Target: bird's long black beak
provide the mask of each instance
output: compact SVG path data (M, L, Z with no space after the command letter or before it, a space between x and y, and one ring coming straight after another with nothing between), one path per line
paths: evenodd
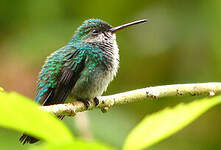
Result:
M125 24L115 27L114 27L109 30L113 33L120 30L128 27L134 25L145 22L148 20L146 19L142 19L144 20L139 20Z

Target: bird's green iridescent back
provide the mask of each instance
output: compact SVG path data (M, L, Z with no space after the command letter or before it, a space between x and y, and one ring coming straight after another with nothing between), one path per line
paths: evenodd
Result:
M39 73L39 77L37 87L37 95L35 100L38 102L40 101L45 92L47 92L49 88L55 88L57 85L57 76L58 76L62 66L65 62L66 59L67 61L67 54L70 53L66 48L67 47L63 47L50 55L47 59L45 63L42 68L41 72Z
M43 66L41 71L39 75L39 78L37 86L37 95L35 99L35 101L40 102L46 92L51 88L56 88L57 85L59 81L58 80L59 74L60 76L61 70L62 68L69 65L73 67L72 69L75 70L75 67L78 65L73 65L75 63L80 63L84 56L84 51L76 50L73 46L69 45L65 46L51 54L47 59L44 65ZM78 57L71 57L76 53L78 53Z

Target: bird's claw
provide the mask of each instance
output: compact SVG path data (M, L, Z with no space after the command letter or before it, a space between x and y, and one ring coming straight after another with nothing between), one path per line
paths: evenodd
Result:
M93 99L95 103L95 105L96 107L99 103L99 101L97 97L96 97Z
M89 100L85 99L77 99L80 101L85 105L86 109L87 111L90 105Z

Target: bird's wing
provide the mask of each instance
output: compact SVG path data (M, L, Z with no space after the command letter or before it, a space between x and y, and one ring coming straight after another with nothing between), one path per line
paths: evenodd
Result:
M50 55L47 59L46 63L44 64L39 76L37 95L35 99L37 102L43 105L48 105L53 104L60 103L64 102L67 96L76 82L80 76L81 71L83 70L86 58L84 51L74 50L66 51L68 50L64 47ZM34 143L38 141L39 140L26 134L23 134L19 139L23 144L28 143ZM59 119L63 119L65 117L63 116L58 116Z
M44 105L48 105L60 103L63 103L67 97L73 87L80 76L81 72L83 69L85 64L86 56L82 50L73 50L70 54L70 52L65 54L66 51L60 51L54 53L47 59L46 63L43 67L39 77L40 79L38 83L38 92L35 100L41 104Z

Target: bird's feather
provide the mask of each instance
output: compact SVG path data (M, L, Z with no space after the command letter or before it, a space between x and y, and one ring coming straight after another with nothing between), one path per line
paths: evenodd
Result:
M73 87L80 76L80 74L84 67L86 58L83 52L85 51L72 50L72 52L67 53L62 49L59 51L57 51L50 56L47 60L45 65L44 65L40 74L38 85L38 92L35 101L43 105L48 105L60 103L63 103ZM34 143L38 141L39 140L26 134L24 134L20 137L19 141L24 144L27 143ZM64 116L58 116L59 119L63 119ZM60 58L59 55L64 55ZM55 55L57 59L54 59ZM52 71L49 72L48 69ZM50 60L53 59L55 60ZM47 70L46 72L44 71Z
M38 92L35 100L41 104L44 105L48 105L60 103L63 103L73 87L80 76L80 74L84 67L86 56L85 58L84 51L75 50L72 50L71 54L70 52L66 54L64 52L60 54L59 52L56 52L50 56L49 57L46 64L43 67L40 75L40 79L38 83ZM55 56L60 59L55 60ZM44 68L46 68L47 72L44 72ZM58 57L59 54L64 56L62 56Z

